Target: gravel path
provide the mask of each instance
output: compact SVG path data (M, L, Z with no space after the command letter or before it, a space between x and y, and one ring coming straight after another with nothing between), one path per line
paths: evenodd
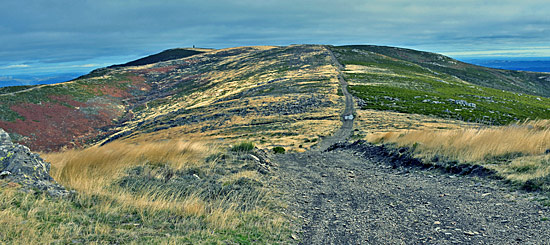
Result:
M297 218L296 229L302 244L414 244L418 243L439 244L465 243L470 244L550 244L550 221L545 221L550 215L550 208L542 206L532 199L537 196L514 192L492 180L474 177L468 177L443 174L430 171L410 169L394 169L386 165L355 156L354 152L344 151L322 152L312 151L307 153L278 155L275 160L279 165L280 188L287 194L286 198L290 205L288 210L292 216Z
M347 139L352 133L354 120L344 120L344 116L352 115L355 111L354 106L353 96L347 91L348 84L339 73L338 78L341 85L342 92L344 96L345 102L345 107L342 113L342 126L334 135L327 137L320 142L315 150L325 150L333 144L337 142L343 141ZM339 63L334 55L331 50L327 48L327 50L331 57L333 64L341 70L343 69L343 66Z
M542 206L536 201L537 195L510 191L509 188L497 181L478 177L458 176L410 168L394 169L380 160L380 156L362 156L350 150L322 151L332 144L345 139L350 134L353 127L353 120L344 121L343 127L333 136L325 138L319 148L303 153L293 153L273 156L272 161L276 162L279 166L275 173L279 178L278 187L286 194L282 197L289 203L287 212L297 219L294 225L298 241L303 244L489 244L550 244L550 208ZM346 98L346 108L343 115L353 112L353 103L342 78L343 91Z

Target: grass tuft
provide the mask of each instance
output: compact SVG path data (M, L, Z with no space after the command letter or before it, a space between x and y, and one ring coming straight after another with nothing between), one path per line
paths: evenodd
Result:
M426 154L437 155L442 155L461 160L466 162L491 160L496 158L503 157L507 159L513 156L530 155L538 155L545 154L546 150L550 148L550 120L541 120L499 127L489 127L474 129L434 130L420 130L412 131L402 134L390 132L382 134L373 134L368 136L369 141L376 142L387 142L396 143L400 146L407 146L411 147L415 144L418 144L416 148Z
M253 150L255 146L254 145L252 142L242 142L232 147L231 150L235 152L249 152Z
M167 141L163 142L152 142L140 144L131 144L114 142L101 147L93 147L83 150L68 150L63 152L43 154L43 158L52 163L52 177L61 183L80 192L92 193L99 192L103 192L102 187L107 186L115 179L120 177L128 167L148 164L155 165L167 165L177 170L193 167L202 164L205 157L213 152L209 147L204 144L196 142L174 141Z

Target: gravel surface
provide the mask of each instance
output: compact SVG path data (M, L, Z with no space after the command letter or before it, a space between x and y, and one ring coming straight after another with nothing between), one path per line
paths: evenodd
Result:
M465 243L470 244L550 244L550 221L545 221L550 215L550 209L533 200L537 195L515 192L511 192L509 188L493 180L476 177L460 176L439 173L411 168L395 169L387 165L357 157L354 152L346 151L320 152L313 151L308 153L278 155L275 160L280 165L277 173L280 178L280 187L284 192L290 205L288 209L290 215L297 218L296 227L299 241L303 244L414 244L418 243L439 244Z
M380 155L371 156L349 150L339 150L324 152L330 145L343 140L350 134L353 127L353 120L343 121L343 127L334 136L325 138L319 148L303 153L293 153L273 156L272 160L280 166L274 173L279 178L278 187L285 194L281 197L289 204L287 213L296 219L293 228L297 233L293 236L297 243L307 244L550 244L550 208L539 204L537 194L511 191L509 187L496 180L470 176L459 176L414 168L394 168L386 163ZM341 80L346 101L346 108L342 115L353 112L353 102L346 88L345 81Z

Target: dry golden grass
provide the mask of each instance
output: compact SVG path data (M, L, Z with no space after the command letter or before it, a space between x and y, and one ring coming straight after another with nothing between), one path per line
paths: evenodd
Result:
M424 129L394 132L385 132L366 136L367 141L376 142L394 143L400 146L414 147L418 156L427 159L435 155L443 156L450 159L466 163L476 163L495 170L503 177L517 183L525 183L530 180L548 178L550 174L550 155L546 154L550 146L550 120L538 120L536 121L529 121L519 124L497 127L470 128L458 129ZM541 181L539 188L547 190L550 183Z
M19 244L33 244L39 241L46 243L65 243L77 240L86 243L100 243L117 241L119 234L123 242L134 237L137 243L178 244L182 242L217 243L235 241L232 239L242 239L242 234L249 235L251 231L260 232L269 239L278 239L277 235L271 236L270 232L286 232L283 226L285 219L275 214L264 205L266 196L262 188L255 194L242 194L222 196L218 198L211 198L200 194L202 190L183 195L175 193L177 187L165 188L156 184L155 189L145 188L137 192L119 185L116 181L128 176L127 170L141 166L139 181L147 181L162 178L155 174L162 174L165 168L183 170L192 167L194 172L199 168L205 179L225 166L219 166L219 160L210 158L206 162L205 157L220 154L219 148L199 142L172 141L134 143L114 142L101 147L96 147L80 150L68 150L64 152L43 154L43 157L52 163L52 176L59 182L67 187L77 191L77 195L69 200L63 199L53 199L45 195L25 194L17 191L18 186L8 182L0 181L0 241ZM233 174L221 177L220 184L228 183L243 178L259 181L264 181L256 171L239 171ZM240 203L245 203L249 209L243 211ZM181 228L168 228L168 225ZM166 232L173 232L166 236Z
M65 201L53 202L47 195L37 196L30 194L23 195L16 188L2 188L0 191L0 243L5 244L46 244L58 242L65 237L76 234L83 234L89 232L88 228L81 227L71 222L63 223L59 226L53 225L59 217L67 217L72 215L71 210L73 207L70 202ZM94 228L98 228L98 232L100 232L99 224L89 226ZM103 229L102 232L106 232L110 229Z
M416 149L427 154L438 154L465 161L482 161L494 157L512 154L520 153L524 155L537 155L542 154L548 149L550 149L550 130L548 126L548 121L535 121L526 123L519 125L514 125L499 127L478 128L443 130L418 130L405 133L398 133L390 132L380 135L369 137L369 140L396 143L400 146L410 146L417 144Z
M194 195L183 200L175 199L166 194L154 194L150 193L135 197L122 193L115 193L119 196L115 199L115 195L109 195L111 199L99 200L95 197L90 197L95 204L86 210L75 209L75 203L67 200L53 200L46 195L36 196L29 194L23 194L14 188L3 188L0 192L0 241L7 242L11 244L64 243L71 242L71 238L89 243L107 243L101 237L112 237L113 233L136 237L140 240L139 245L148 241L139 239L141 232L149 237L151 232L159 232L146 228L148 224L158 224L158 218L152 216L159 212L169 211L174 216L179 216L187 218L182 222L200 222L205 219L207 226L202 230L178 231L196 234L191 236L211 236L225 230L233 230L242 225L249 227L259 227L272 231L283 229L283 224L287 221L279 217L272 219L258 219L254 221L243 220L242 215L264 217L270 210L257 209L244 213L238 209L237 205L230 200L224 200L207 203ZM139 223L120 224L115 218L122 214L130 215L137 212L139 216ZM166 237L160 236L159 242L171 241L170 236ZM224 240L213 240L217 243ZM151 197L159 200L151 201ZM125 226L134 227L129 229Z
M112 201L102 203L101 209L106 212L110 210L134 208L151 212L163 210L170 210L175 213L184 216L192 215L193 216L210 215L221 211L217 209L224 209L220 203L206 203L195 195L179 198L175 197L169 192L149 192L137 194L128 192L120 189L111 188L111 184L122 176L127 168L148 164L159 165L167 165L174 169L179 170L200 165L205 163L204 159L209 155L216 152L216 148L199 142L191 142L171 140L160 142L148 142L140 144L131 144L120 142L114 142L101 147L93 147L82 150L68 150L63 152L43 154L44 159L52 163L52 177L63 185L75 190L80 194L103 196Z
M344 66L346 67L345 68L344 72L347 73L372 74L387 74L389 73L397 75L392 70L384 68L359 65L348 64Z
M43 154L44 159L52 163L52 177L65 186L75 190L80 194L104 196L113 201L102 204L101 208L105 211L117 208L136 208L151 212L163 210L170 210L177 214L184 216L196 216L217 214L223 211L226 215L232 212L226 208L222 208L222 203L206 203L195 195L182 198L175 197L169 192L151 192L141 193L137 195L123 190L110 188L111 184L122 176L127 168L147 164L166 165L179 170L204 164L204 158L217 151L215 147L210 147L202 143L171 140L173 141L151 142L139 144L131 144L119 142L114 142L101 147L94 147L82 150L68 150L64 152Z
M104 187L120 176L127 167L149 164L168 165L175 169L181 169L198 165L203 163L202 159L215 152L215 147L211 148L204 144L199 142L189 142L183 141L172 140L160 142L147 142L139 144L131 144L119 142L114 142L101 147L93 147L82 150L78 150L74 149L61 152L41 154L46 161L53 163L51 173L52 177L62 184L80 192L91 193L102 193Z

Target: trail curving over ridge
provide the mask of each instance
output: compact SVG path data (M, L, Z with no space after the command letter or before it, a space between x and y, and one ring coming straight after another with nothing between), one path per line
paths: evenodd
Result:
M466 176L458 176L410 168L392 168L390 164L392 159L384 159L381 152L356 152L348 150L325 151L329 146L340 141L346 140L353 130L353 120L343 120L343 126L332 136L324 138L318 148L302 153L277 154L272 157L279 167L275 173L277 181L276 185L281 191L282 197L289 205L285 213L295 219L292 228L299 244L446 244L549 244L550 221L545 221L550 215L550 208L533 201L532 194L510 191L509 187L488 179ZM346 103L343 115L353 114L353 98L347 91L347 84L340 75L339 77ZM331 53L337 67L342 67Z

